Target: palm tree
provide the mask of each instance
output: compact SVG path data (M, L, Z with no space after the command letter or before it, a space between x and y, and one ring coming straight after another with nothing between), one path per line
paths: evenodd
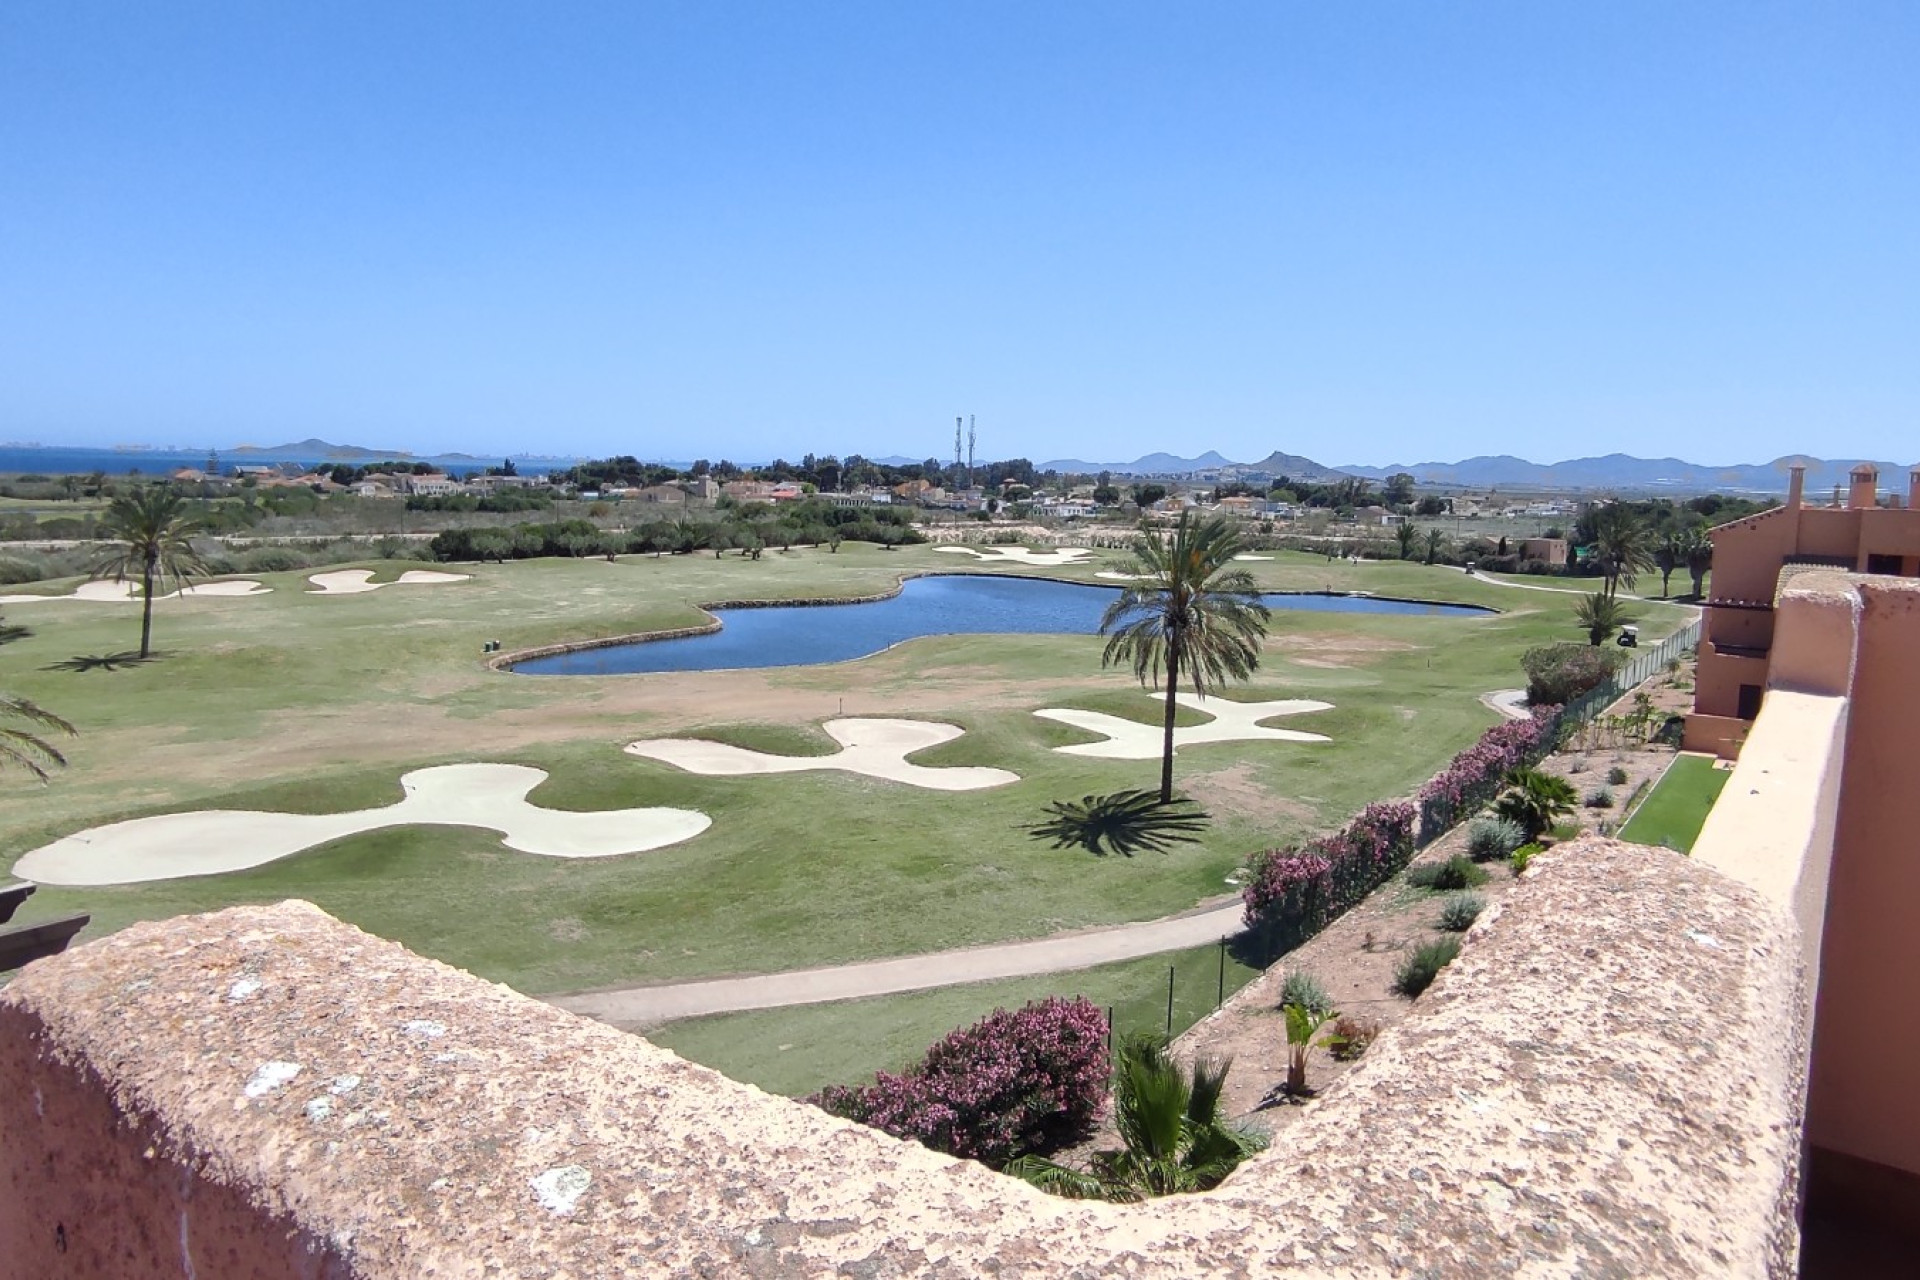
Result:
M1599 647L1610 633L1632 621L1631 616L1623 603L1604 592L1596 592L1581 597L1574 606L1575 620L1587 632L1590 645Z
M1046 1190L1071 1198L1135 1202L1154 1196L1207 1190L1216 1186L1244 1160L1266 1146L1264 1136L1230 1126L1220 1116L1220 1099L1232 1060L1200 1057L1186 1073L1167 1056L1162 1037L1138 1033L1124 1038L1117 1053L1114 1083L1115 1125L1124 1147L1095 1152L1085 1172L1032 1155L1008 1163L1005 1171Z
M1594 557L1605 578L1605 594L1612 598L1620 585L1633 587L1638 573L1650 570L1654 564L1650 527L1630 508L1615 501L1593 512Z
M1530 768L1522 768L1511 771L1505 780L1509 790L1498 799L1494 809L1498 815L1521 826L1529 842L1536 840L1551 828L1558 819L1573 812L1577 797L1571 785L1565 779Z
M29 729L0 727L0 768L21 768L32 774L43 784L49 780L48 769L66 765L65 757L45 739ZM77 732L72 725L28 700L0 693L0 719L24 720L38 728L54 730L72 736ZM27 637L31 632L29 628L0 622L0 645Z
M1415 546L1420 536L1420 530L1409 520L1403 519L1396 528L1395 535L1398 542L1399 558L1403 560L1412 559Z
M1713 545L1707 533L1695 526L1687 530L1684 536L1684 563L1692 580L1692 595L1697 599L1703 595L1705 578L1712 566L1713 556Z
M1675 569L1684 563L1685 556L1682 547L1684 535L1680 530L1668 529L1660 537L1653 550L1653 561L1661 574L1662 598L1670 597L1670 578Z
M49 769L66 765L65 757L46 740L31 729L0 727L0 768L12 767L26 770L43 783L49 781ZM0 693L0 718L26 721L39 728L52 730L71 736L77 732L71 724L26 699Z
M1109 637L1102 658L1103 667L1129 661L1138 681L1158 688L1164 674L1165 692L1164 734L1160 801L1171 804L1177 687L1184 674L1197 696L1204 697L1227 678L1246 680L1257 666L1269 615L1251 575L1231 562L1246 546L1235 524L1219 516L1199 523L1185 510L1168 539L1142 532L1132 547L1140 580L1126 588L1103 616L1099 632Z
M97 560L91 572L123 581L137 572L141 578L143 607L140 658L150 657L151 616L156 578L182 585L189 576L208 572L205 563L191 545L191 537L202 528L200 520L186 513L181 495L165 485L142 485L113 498L99 529L103 537L116 543Z
M1439 527L1428 527L1425 536L1425 563L1430 566L1435 564L1439 557L1446 549L1446 535Z

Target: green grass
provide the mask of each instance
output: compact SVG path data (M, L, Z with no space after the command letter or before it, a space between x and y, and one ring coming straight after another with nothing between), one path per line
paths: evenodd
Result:
M1665 847L1689 853L1708 815L1731 773L1714 767L1714 759L1695 755L1679 755L1618 835L1620 839L1635 843Z
M1066 973L953 987L879 998L720 1015L682 1021L645 1032L650 1040L730 1076L779 1094L802 1095L829 1083L863 1083L877 1070L899 1070L916 1061L933 1041L994 1011L1054 995L1085 997L1112 1013L1116 1032L1166 1029L1169 967L1174 970L1174 1035L1214 1010L1221 985L1220 948L1209 946ZM1259 974L1230 955L1225 956L1224 989L1229 996Z
M719 673L536 678L489 671L480 660L485 639L517 647L698 623L701 600L871 595L909 571L955 571L954 556L847 543L837 552L528 562L459 567L472 581L336 597L308 594L305 572L251 575L274 589L268 597L165 600L155 606L156 662L112 671L49 669L66 658L121 652L138 644L137 605L71 602L9 606L4 617L36 633L0 650L0 686L65 716L82 730L53 785L0 784L0 863L59 837L118 819L202 807L330 812L393 802L404 771L459 760L525 763L550 771L534 802L577 810L668 804L711 813L713 828L679 847L605 860L549 860L508 850L487 830L421 827L367 833L238 875L85 890L42 889L29 905L36 912L91 910L93 937L136 920L295 896L434 957L534 993L839 963L1158 917L1222 894L1245 853L1336 826L1368 801L1410 791L1494 720L1477 695L1516 683L1519 653L1569 630L1567 602L1414 565L1337 565L1289 554L1250 566L1268 589L1354 588L1496 605L1507 613L1471 620L1277 612L1257 680L1227 692L1236 700L1313 697L1334 708L1286 722L1333 738L1326 744L1216 744L1181 751L1175 781L1214 816L1201 842L1128 859L1049 849L1025 834L1049 801L1156 784L1158 761L1114 762L1059 755L1049 749L1090 737L1030 714L1038 706L1088 706L1153 720L1156 708L1125 671L1101 671L1099 639L1088 636L932 637L836 666ZM937 793L830 772L710 779L621 753L621 745L645 736L707 736L788 754L827 747L818 724L837 715L933 718L963 726L965 736L914 756L921 765L992 764L1019 772L1021 782L983 792ZM370 559L361 565L389 578L407 565ZM1092 568L1046 574L1091 579Z

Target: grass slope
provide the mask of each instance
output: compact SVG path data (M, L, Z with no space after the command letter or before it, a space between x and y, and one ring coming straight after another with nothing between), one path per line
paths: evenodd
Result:
M534 992L837 963L1162 916L1218 894L1247 852L1334 826L1369 800L1409 791L1493 720L1478 694L1515 683L1523 649L1571 633L1570 598L1490 587L1462 574L1412 565L1339 565L1299 555L1253 565L1266 588L1354 588L1494 605L1508 612L1476 621L1277 612L1259 676L1232 698L1320 697L1335 708L1287 722L1334 738L1329 744L1215 744L1181 752L1177 782L1216 817L1203 842L1126 860L1045 849L1023 833L1049 800L1155 784L1158 764L1057 756L1049 748L1088 737L1030 714L1037 706L1087 706L1154 719L1154 705L1124 672L1100 670L1100 640L1086 636L932 637L836 666L609 677L528 677L490 671L479 661L484 640L517 647L696 623L704 600L853 596L887 589L903 572L953 571L953 556L852 544L762 558L652 557L461 566L473 581L334 597L307 594L304 573L258 575L271 596L160 601L154 612L159 661L110 671L53 669L62 659L123 651L138 643L139 609L109 602L10 606L4 616L36 633L0 650L0 688L32 698L78 725L67 768L46 788L15 781L0 789L0 865L61 835L146 813L213 807L335 811L393 802L404 771L452 761L524 762L550 771L534 802L577 810L664 804L703 809L716 820L708 833L673 849L597 861L546 860L505 849L491 831L423 827L363 834L248 873L107 889L40 891L34 911L92 910L91 937L138 919L297 896L434 957ZM964 726L966 736L915 756L923 765L994 764L1020 773L1020 784L948 795L834 773L706 779L620 752L634 738L694 734L789 750L825 743L818 723L840 714L934 718ZM1115 556L1096 556L1087 567L1044 574L1086 580ZM1649 610L1649 631L1682 615ZM385 576L409 566L370 560Z
M1715 767L1713 758L1694 755L1679 755L1618 835L1623 841L1663 847L1689 853L1709 813L1731 774Z

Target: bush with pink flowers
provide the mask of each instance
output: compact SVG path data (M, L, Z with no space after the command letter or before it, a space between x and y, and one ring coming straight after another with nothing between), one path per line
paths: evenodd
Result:
M1449 765L1427 783L1420 793L1420 844L1425 845L1493 800L1502 789L1506 776L1514 770L1533 766L1550 754L1558 737L1560 707L1537 707L1528 719L1507 721L1488 729L1474 745L1456 755Z
M880 1072L871 1086L828 1086L806 1100L830 1112L947 1153L998 1167L1020 1155L1049 1153L1089 1135L1104 1105L1110 1081L1104 1012L1085 999L1052 997L1015 1011L1001 1010L934 1043L920 1063L901 1074Z
M1414 851L1415 809L1408 803L1388 802L1369 805L1342 830L1301 847L1264 850L1251 858L1251 877L1242 892L1246 920L1249 928L1284 928L1303 939L1363 899L1367 894L1406 865Z

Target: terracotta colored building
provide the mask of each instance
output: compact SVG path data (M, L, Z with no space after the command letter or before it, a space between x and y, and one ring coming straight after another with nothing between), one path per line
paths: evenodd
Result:
M1910 473L1907 501L1893 494L1887 507L1878 506L1878 471L1866 463L1854 469L1844 504L1813 506L1803 501L1804 467L1793 467L1786 504L1710 530L1715 555L1698 664L1695 704L1686 729L1686 747L1732 755L1758 712L1767 683L1774 636L1776 600L1783 572L1811 566L1857 573L1920 577L1920 466Z

